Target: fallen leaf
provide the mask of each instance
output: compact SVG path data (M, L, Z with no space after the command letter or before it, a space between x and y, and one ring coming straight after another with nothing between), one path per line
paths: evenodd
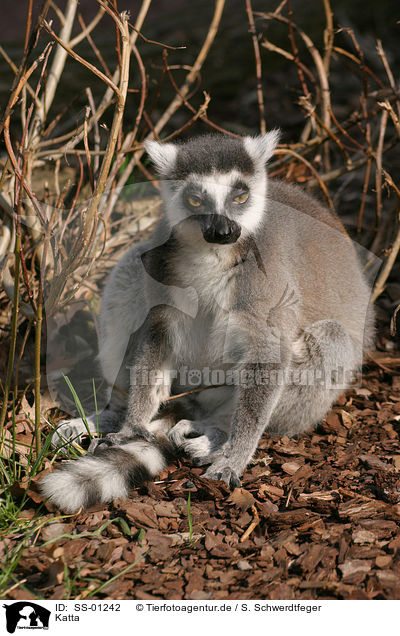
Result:
M228 501L236 505L242 510L246 510L252 506L256 501L253 495L247 490L243 488L235 488L232 493L228 499Z
M283 471L291 475L293 475L300 469L301 465L295 462L287 462L281 465L281 467Z

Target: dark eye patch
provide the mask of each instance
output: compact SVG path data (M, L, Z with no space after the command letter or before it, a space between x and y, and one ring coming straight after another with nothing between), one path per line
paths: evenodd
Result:
M184 189L182 193L183 203L189 210L193 211L193 207L188 200L193 199L199 202L199 206L196 206L196 210L207 209L212 207L212 201L210 197L207 193L202 191L199 187L197 187L193 184L188 184Z
M203 198L203 192L198 188L191 184L189 184L183 189L182 193L182 197L184 202L188 202L187 201L190 197L197 199L202 202Z
M238 180L233 184L230 196L232 202L237 203L237 199L242 195L245 195L245 199L242 203L242 201L238 202L243 205L247 202L249 193L249 187L243 180Z
M243 180L239 179L233 183L232 188L232 196L234 197L244 192L249 192L249 187Z

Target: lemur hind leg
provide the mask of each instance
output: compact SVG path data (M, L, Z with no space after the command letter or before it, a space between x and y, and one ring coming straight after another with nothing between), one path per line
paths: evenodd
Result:
M294 344L294 357L289 373L288 381L274 410L267 430L269 434L293 436L305 432L315 425L324 417L334 401L351 382L351 378L360 363L356 356L354 344L345 329L339 322L332 320L323 320L315 323L305 329L302 335Z

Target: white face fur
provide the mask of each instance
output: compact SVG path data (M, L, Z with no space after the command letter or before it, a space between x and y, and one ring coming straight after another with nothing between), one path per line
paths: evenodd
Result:
M210 202L208 209L198 209L201 214L218 214L234 220L240 225L242 238L256 231L262 221L265 212L267 189L266 163L273 154L279 138L279 131L274 130L264 135L253 137L243 137L243 150L250 158L254 167L253 171L241 171L240 165L232 165L229 169L223 170L214 168L207 172L188 172L183 180L178 180L173 176L180 145L169 143L164 144L154 141L148 141L145 145L146 149L159 172L163 176L162 189L166 215L171 227L176 226L191 215L190 207L185 202L185 192L192 189ZM235 195L238 182L242 185L244 191L248 190L248 198L242 203L236 201ZM196 155L196 146L192 143L192 154ZM192 164L196 165L195 156ZM195 208L192 213L195 217ZM229 153L229 142L227 148Z

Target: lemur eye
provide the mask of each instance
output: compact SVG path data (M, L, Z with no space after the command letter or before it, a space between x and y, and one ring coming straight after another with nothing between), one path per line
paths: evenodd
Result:
M234 198L234 201L237 203L241 204L246 202L248 198L249 194L247 191L244 191L242 192Z
M189 196L187 199L188 202L190 206L195 207L199 207L201 204L201 202L199 198L195 196Z

